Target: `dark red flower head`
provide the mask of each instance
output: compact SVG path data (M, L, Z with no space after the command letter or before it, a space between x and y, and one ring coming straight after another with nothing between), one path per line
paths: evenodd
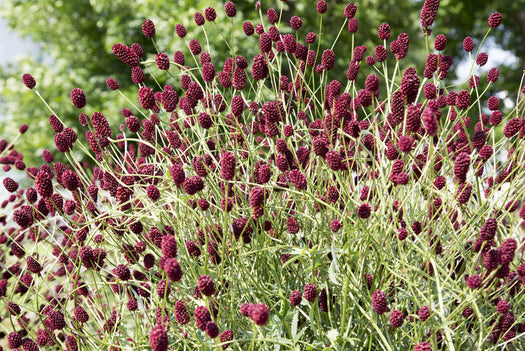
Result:
M499 124L502 122L503 116L501 112L502 111L497 110L493 112L490 117L489 120L490 125L494 126Z
M173 86L169 85L166 85L163 92L161 96L161 101L163 105L165 110L168 112L173 112L176 108L179 101L179 97Z
M217 15L215 9L212 7L207 7L204 12L205 12L205 17L207 21L211 21L210 22L215 20Z
M317 297L317 290L316 285L312 283L309 283L305 285L303 290L305 299L310 302L314 302Z
M251 71L253 79L256 80L260 80L264 79L268 76L269 72L268 66L263 54L262 56L261 54L255 56Z
M298 290L293 290L290 295L290 298L289 298L291 306L298 306L300 303L302 299L302 293Z
M198 278L198 288L201 293L206 296L212 296L215 292L215 286L213 281L212 278L206 275L204 275Z
M112 273L117 276L120 280L124 280L125 281L130 279L131 277L131 273L128 267L127 266L123 264L118 264L112 271Z
M426 0L423 6L420 17L421 25L423 32L427 34L429 33L429 28L435 20L439 6L440 0Z
M197 55L201 53L202 49L201 50L201 46L197 39L192 39L191 41L190 39L189 45L190 51L191 51L193 55Z
M168 278L173 281L179 281L182 277L183 273L181 268L178 262L175 258L167 258L164 263L164 269Z
M212 321L209 321L206 326L206 332L210 338L215 338L219 335L219 331L218 327L216 323Z
M27 73L22 75L22 79L24 84L27 88L32 89L35 87L36 83L36 82L32 75Z
M219 335L220 341L223 345L222 346L223 349L227 349L229 347L230 343L228 343L228 341L232 341L234 337L233 334L234 333L230 330L225 330Z
M487 74L487 81L491 83L495 83L497 80L499 76L499 72L498 68L494 67L492 68L491 68Z
M51 310L48 314L48 320L50 324L53 329L61 330L62 329L66 326L66 322L65 321L64 316L60 311L56 310Z
M327 9L327 5L325 0L319 0L317 3L316 7L316 11L320 14L322 14L326 13Z
M259 41L259 45L261 52L266 53L270 52L272 47L272 43L270 35L267 33L262 33L260 36Z
M10 301L7 303L7 307L9 314L15 316L20 314L21 313L21 309L19 305Z
M175 238L173 235L164 235L162 238L161 250L162 250L163 257L168 258L175 258L177 255L177 246Z
M198 12L194 14L194 20L198 27L204 25L205 21L205 19L202 13Z
M432 349L432 345L426 342L420 342L415 346L414 351L431 351Z
M299 189L303 190L307 188L307 180L304 174L299 170L296 169L289 172L288 171L288 176L292 184L298 188Z
M175 28L176 33L180 38L184 38L185 37L187 33L185 27L181 24L177 24Z
M473 289L473 290L478 288L481 286L483 279L480 275L471 275L467 280L467 284L469 287L469 288Z
M474 49L474 43L472 37L468 36L464 38L463 43L463 47L465 51L470 52Z
M404 319L404 315L400 310L396 309L392 311L389 317L389 321L391 326L395 328L401 327L403 325Z
M383 45L379 45L375 47L374 52L375 59L379 62L381 62L385 61L387 57L387 53L386 49Z
M363 219L366 219L370 217L371 211L371 207L369 204L365 203L359 206L357 210L358 216Z
M317 37L315 33L313 32L309 32L306 36L305 40L307 44L313 44L316 40Z
M12 349L15 349L19 348L22 344L22 339L21 335L17 332L10 332L7 339L8 343L8 347Z
M56 115L50 115L49 118L49 123L51 127L55 133L59 133L63 131L63 124L60 120Z
M470 155L466 152L461 152L456 158L454 165L454 173L455 177L454 178L456 182L463 183L465 182L467 173L470 165Z
M130 48L131 48L134 53L140 58L142 58L144 54L142 47L137 43L133 43Z
M422 321L426 321L430 316L430 307L425 305L420 308L417 313L420 320Z
M75 306L74 313L75 319L80 322L83 323L87 322L89 320L89 316L88 314L82 306L77 306L76 308Z
M372 295L372 306L375 312L379 314L382 314L389 311L389 309L387 303L386 295L380 290L376 290Z
M236 167L236 162L234 154L231 152L227 151L222 155L220 163L221 169L221 177L226 180L233 180L235 175Z
M335 63L335 53L331 50L327 49L323 51L322 58L321 62L326 71L330 71L333 67Z
M401 91L405 96L405 100L408 105L415 101L419 88L420 80L416 72L415 68L409 67L404 72L401 84Z
M498 313L503 314L507 313L509 310L510 306L508 302L504 300L500 300L497 305L497 309Z
M301 27L303 23L301 18L297 16L292 16L292 17L290 20L290 25L292 29L297 30Z
M70 95L72 102L75 107L79 109L83 108L86 104L86 98L84 93L82 89L78 88L74 88L71 92Z
M151 330L149 334L149 339L150 345L153 351L167 351L168 349L169 342L168 340L168 336L165 328L161 325L155 325Z
M19 348L22 344L22 339L21 335L17 332L10 332L7 339L8 343L8 347L12 349L15 349Z
M207 307L203 306L197 306L194 312L196 324L198 328L204 331L206 330L207 323L211 321L211 316L209 311Z
M106 80L106 84L110 90L115 90L119 89L119 85L117 81L113 78L112 77L108 77Z
M42 267L32 256L28 256L26 259L26 263L29 271L35 274L37 274L41 272L43 268Z
M344 10L344 16L348 19L354 18L357 8L355 4L356 3L350 3L348 4L347 4Z
M141 105L144 109L152 109L156 106L155 103L155 98L153 92L149 87L144 86L139 89L138 96L139 101Z
M25 228L30 226L33 222L34 212L32 207L30 206L24 205L15 211L13 215L13 219L20 227Z
M120 60L126 64L131 67L138 66L140 62L139 58L135 52L130 48L123 44L119 43L115 43L112 47L112 51L115 56Z
M244 34L248 36L250 36L254 34L255 30L252 23L248 21L244 21L242 26Z
M266 14L268 19L271 24L273 24L277 23L279 19L279 15L278 14L275 10L276 9L271 8L269 9L268 9Z
M249 316L257 325L261 326L266 324L268 320L269 315L269 311L267 306L264 304L254 304L250 310L250 316Z
M501 13L500 13L496 11L490 15L488 19L488 23L491 28L497 28L502 22L502 18L503 20Z
M442 51L444 50L446 46L447 40L446 36L443 34L438 34L435 39L434 44L435 49L438 51Z
M484 66L487 63L488 59L488 54L484 52L480 52L482 53L479 53L476 59L476 64L480 66Z
M231 1L228 1L224 6L226 14L229 17L233 17L235 16L237 11L236 8L235 4Z
M380 25L378 29L378 35L379 39L383 40L387 40L390 38L391 28L390 30L390 26L388 23L384 23Z
M300 227L298 220L294 217L288 217L286 221L287 230L292 234L296 234L299 231Z
M155 60L157 67L161 70L169 70L170 64L170 62L168 56L164 53L158 53L155 58Z
M397 145L400 151L405 152L409 152L412 148L412 147L414 140L409 136L404 135L399 138Z
M499 261L500 266L501 265L507 265L513 261L516 249L517 249L518 245L515 239L511 238L504 240L499 249L500 253L501 253Z
M178 323L183 325L189 323L190 319L186 306L183 300L178 300L175 304L175 319L176 319Z
M8 192L13 193L18 189L19 184L11 178L10 177L6 177L3 181L4 186Z
M35 188L36 188L39 195L45 198L46 197L50 197L53 192L53 188L52 179L48 172L42 170L37 173L36 179L35 177Z
M356 33L358 29L358 22L357 18L350 18L348 22L348 29L349 33Z
M465 110L469 107L471 99L470 93L466 90L462 90L457 94L456 99L456 104L457 108L461 110Z
M150 19L146 19L143 23L142 28L143 33L146 38L150 39L154 37L155 35L155 28L154 24Z
M284 46L285 51L290 54L291 54L295 53L297 46L297 42L295 41L295 37L291 34L287 34L282 36L282 42Z

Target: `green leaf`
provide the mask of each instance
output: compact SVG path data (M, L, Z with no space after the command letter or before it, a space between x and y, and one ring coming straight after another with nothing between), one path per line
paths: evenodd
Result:
M339 267L337 261L337 256L335 250L334 244L332 243L331 251L332 253L332 261L330 265L328 273L329 273L329 278L331 282L335 285L341 285L341 284L338 279L337 276L339 273Z
M298 324L298 316L299 314L298 309L295 309L295 310L291 324L291 331L292 337L295 341L296 340Z

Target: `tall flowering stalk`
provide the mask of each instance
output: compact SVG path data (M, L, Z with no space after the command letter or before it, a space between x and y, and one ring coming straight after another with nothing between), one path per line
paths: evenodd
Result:
M244 22L238 33L252 38L259 53L247 58L231 44L231 57L214 57L207 45L187 36L185 25L178 24L174 31L187 46L185 51L145 53L139 45L113 44L114 57L130 67L130 78L137 87L137 99L122 107L120 131L112 130L104 112L89 110L89 93L75 87L70 96L84 130L73 131L50 109L49 124L55 133L56 150L45 150L41 166L26 166L11 142L0 141L1 162L5 170L22 169L35 184L25 189L9 176L2 183L12 195L2 204L4 232L0 237L3 249L0 293L2 326L8 348L32 350L60 347L67 350L174 349L372 349L401 350L523 348L525 264L523 260L525 126L522 96L510 114L503 116L497 96L484 97L500 76L496 67L483 74L488 55L477 49L468 83L448 86L445 79L454 59L446 54L446 36L437 35L424 67L405 66L411 37L385 22L378 27L378 44L374 49L352 43L345 80L328 80L337 58L328 43L319 44L323 33L303 33L301 17L280 18L281 11L256 3L262 23ZM353 35L358 29L358 7L350 2L340 14L331 12L327 2L319 0L316 7L321 21L337 19ZM204 29L238 15L234 2L228 1L222 11L209 7L195 14L194 23ZM420 22L426 39L431 39L430 27L436 22L439 1L424 1ZM146 19L141 27L145 37L154 42L159 35L152 20ZM499 27L503 17L495 11L489 18L489 30ZM38 94L36 79L24 73L22 82ZM118 95L119 83L109 76L106 84ZM64 153L70 164L53 161L56 153ZM465 38L464 50L474 51L473 38ZM93 167L78 161L79 152L92 161ZM226 40L219 34L208 30L209 40ZM87 145L76 141L79 132L86 134ZM158 84L157 75L169 76L165 86Z

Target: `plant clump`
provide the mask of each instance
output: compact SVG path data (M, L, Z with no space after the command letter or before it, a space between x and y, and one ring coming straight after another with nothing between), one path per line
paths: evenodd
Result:
M499 69L480 70L490 61L469 36L463 42L464 49L473 54L468 81L452 85L445 80L455 61L447 53L447 37L431 33L439 24L439 1L425 0L420 17L422 38L413 38L384 22L376 27L377 47L322 41L322 31L306 33L298 13L285 19L282 11L256 4L261 23L243 22L237 34L248 37L257 52L252 57L210 29L239 15L233 1L226 2L223 10L207 7L194 15L192 23L232 49L230 57L216 57L205 42L196 41L181 23L169 34L146 18L141 33L155 44L162 35L177 35L181 45L173 52L144 52L140 44L115 43L111 48L116 60L129 67L131 83L136 85L136 96L121 107L121 116L107 116L90 108L87 89L74 88L69 95L84 129L75 131L50 107L49 126L54 132L55 149L44 151L41 165L25 165L13 142L0 139L0 161L5 172L24 172L31 186L25 187L10 174L2 182L10 197L1 205L1 246L0 313L9 349L35 350L57 347L68 350L181 349L369 349L410 350L523 348L525 266L523 262L525 118L523 93L512 110L505 114L499 96L485 94L498 86ZM321 21L338 21L352 35L360 29L358 5L349 2L342 13L333 12L328 1L319 0L314 8ZM429 41L424 68L406 64L411 40ZM20 82L42 99L34 77L26 72ZM488 17L488 31L497 30L504 18L496 11ZM348 57L336 57L332 45L351 45ZM119 83L109 76L106 83L112 94L120 94ZM348 72L333 72L337 59L348 61ZM120 129L110 128L112 119L119 119ZM21 136L33 126L21 126ZM77 132L86 136L86 143L78 139ZM55 160L62 153L67 164Z

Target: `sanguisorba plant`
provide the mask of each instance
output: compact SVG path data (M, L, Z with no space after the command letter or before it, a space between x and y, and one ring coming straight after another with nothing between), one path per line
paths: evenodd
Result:
M378 26L378 45L373 48L321 41L322 21L339 19L352 34L358 30L357 6L350 2L342 13L331 13L325 1L319 0L316 7L320 20L319 33L303 33L301 17L291 16L288 28L279 11L256 4L261 23L244 22L238 34L252 37L261 52L253 57L242 57L242 49L224 38L217 22L223 15L210 6L193 17L212 42L223 42L231 48L230 58L213 57L207 44L188 37L181 23L174 30L188 50L146 56L140 45L113 44L113 54L130 68L131 78L137 86L137 100L123 106L120 132L111 129L104 112L90 111L81 88L70 91L89 145L83 145L55 112L49 118L57 150L44 150L42 166L26 168L19 153L4 139L0 144L5 172L13 165L34 180L34 185L24 190L9 176L3 181L12 198L4 202L3 226L13 223L1 236L0 314L5 346L12 349L121 350L323 350L467 350L524 348L525 267L521 240L525 206L520 204L525 194L523 97L518 96L514 110L503 116L498 97L484 94L498 82L498 68L482 71L488 56L469 36L463 41L472 61L468 83L451 86L444 81L453 61L446 53L446 36L431 34L440 1L425 0L421 14L422 37L429 49L425 67L416 68L404 64L410 42L405 32L393 37L387 22ZM331 48L335 45L350 45L347 76L328 81L336 58ZM155 43L155 23L145 19L142 32ZM487 34L502 23L501 13L490 14ZM31 74L23 74L23 83L41 98ZM236 5L228 1L224 7L227 18L236 16ZM52 160L55 153L64 153L69 165ZM118 94L118 82L108 77L107 86ZM169 84L159 86L157 77L164 76ZM91 158L88 164L79 162L79 156Z

